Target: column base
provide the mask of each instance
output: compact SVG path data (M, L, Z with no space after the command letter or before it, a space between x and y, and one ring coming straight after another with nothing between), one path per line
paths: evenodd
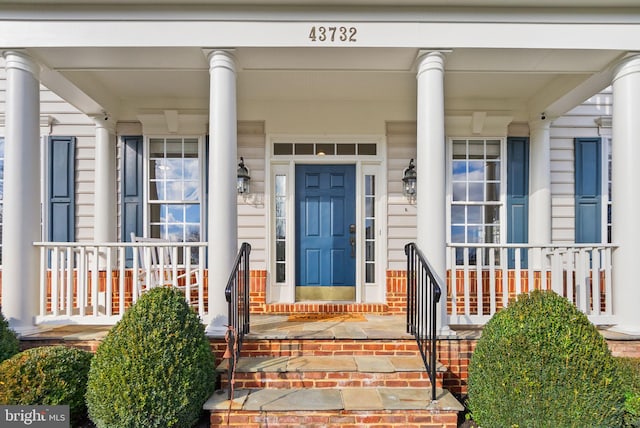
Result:
M608 329L610 331L640 338L640 325L626 324L620 324L612 327Z

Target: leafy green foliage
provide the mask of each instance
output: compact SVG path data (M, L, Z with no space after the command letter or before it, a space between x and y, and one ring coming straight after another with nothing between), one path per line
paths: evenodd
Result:
M19 352L19 342L15 334L9 327L8 323L0 311L0 362L1 362L11 357Z
M168 288L156 288L143 295L112 329L97 350L90 369L86 399L90 417L99 428L142 427L174 427L185 428L193 425L201 414L202 405L214 390L214 358L198 316L188 307L182 294L178 291Z
M69 405L72 421L80 418L86 413L86 409L84 396L86 391L87 378L92 357L91 353L82 350L60 346L42 347L29 349L15 355L0 364L0 404L29 405Z
M587 318L565 299L551 292L534 291L520 296L505 309L495 315L486 326L474 352L469 367L469 406L475 421L484 428L501 427L619 427L622 422L622 394L618 364L611 355L605 340Z
M625 399L624 406L624 420L623 427L640 428L640 359L636 358L619 358L618 360L620 365L624 395Z

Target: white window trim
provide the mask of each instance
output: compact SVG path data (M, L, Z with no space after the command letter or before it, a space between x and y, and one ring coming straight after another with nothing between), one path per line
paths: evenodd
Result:
M384 303L386 290L387 245L386 174L386 139L379 135L274 135L267 135L265 155L268 170L265 176L265 188L269 189L270 193L266 201L267 220L269 225L267 229L267 265L273 274L269 276L267 283L267 303L295 303L295 168L297 164L343 164L356 166L356 218L358 222L356 230L356 240L358 244L356 248L356 303ZM364 175L376 175L376 218L377 222L376 259L376 283L364 284L364 198ZM287 224L286 228L287 240L286 256L287 264L285 283L275 283L275 224L273 220L275 216L275 174L287 176ZM378 146L376 155L329 155L325 156L309 155L272 155L273 143L374 143Z
M150 151L149 144L151 139L162 138L162 139L181 138L181 139L194 138L198 140L198 164L200 171L200 198L199 202L200 206L200 241L204 241L207 235L206 200L206 187L205 154L205 136L201 135L192 135L186 134L182 135L170 134L158 134L156 135L144 135L143 162L143 230L144 237L149 237L150 233L149 204L150 206L149 191L149 169Z
M447 159L446 172L446 243L452 244L451 229L452 225L451 220L451 208L453 200L453 190L452 169L453 161L452 157L454 140L500 140L500 198L499 203L500 207L499 211L500 219L499 231L500 237L500 242L495 244L504 244L507 242L506 229L506 215L507 193L507 161L506 157L507 153L506 145L507 137L478 136L457 136L447 138L446 159Z

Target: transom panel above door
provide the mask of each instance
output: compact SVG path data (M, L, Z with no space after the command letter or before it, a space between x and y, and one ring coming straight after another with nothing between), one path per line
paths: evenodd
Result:
M296 207L296 300L353 300L355 296L356 270L356 194L355 165L296 165L295 193Z

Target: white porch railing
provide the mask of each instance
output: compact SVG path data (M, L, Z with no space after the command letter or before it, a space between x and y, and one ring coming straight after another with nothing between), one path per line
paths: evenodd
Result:
M196 311L204 323L209 322L208 303L208 292L205 268L205 253L206 243L145 242L139 243L78 243L38 242L34 244L40 251L39 315L35 318L37 324L57 323L114 324L135 301L148 289L155 286L173 286L183 291L188 302ZM151 265L152 252L160 253L160 260L172 260L178 263ZM155 283L146 280L155 277ZM157 278L164 278L158 283Z
M450 325L484 325L493 315L519 294L535 289L552 290L572 301L595 325L613 324L612 303L612 253L617 246L608 244L596 245L592 244L552 245L543 246L524 244L449 244L447 254L447 309Z

